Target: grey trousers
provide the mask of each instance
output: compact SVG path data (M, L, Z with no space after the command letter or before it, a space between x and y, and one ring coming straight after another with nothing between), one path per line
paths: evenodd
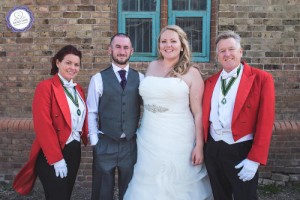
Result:
M125 138L120 139L119 141L114 140L108 136L104 135L99 135L99 140L97 144L93 147L93 163L92 186L92 200L113 200L114 191L115 183L115 170L118 169L118 179L117 179L119 191L119 200L122 200L127 188L128 184L132 178L134 165L137 159L137 154L136 135L129 141Z

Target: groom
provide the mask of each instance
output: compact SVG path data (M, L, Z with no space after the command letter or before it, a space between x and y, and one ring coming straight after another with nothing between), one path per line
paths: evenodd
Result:
M133 174L133 168L137 158L136 133L140 116L140 97L138 91L140 81L144 75L129 67L129 59L133 52L130 38L126 34L118 33L111 38L109 52L112 58L112 65L106 69L95 75L91 79L88 91L87 103L88 109L88 121L90 142L93 147L93 166L92 189L92 200L112 200L115 183L115 169L118 169L118 179L119 199L122 200L130 180Z
M205 161L212 187L215 200L253 200L257 199L258 171L259 164L266 165L268 154L274 120L274 107L275 101L274 88L274 84L272 76L266 72L250 66L246 62L241 62L242 52L240 36L231 31L226 31L218 36L216 40L218 62L220 63L223 69L205 81L205 88L203 98L203 123L205 144Z

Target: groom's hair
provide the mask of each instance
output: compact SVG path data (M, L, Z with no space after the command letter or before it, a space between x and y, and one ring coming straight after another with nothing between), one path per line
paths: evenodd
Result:
M129 38L129 39L131 43L131 40L129 36L125 33L117 33L111 37L110 44L112 44L112 40L113 41L115 37L124 37Z

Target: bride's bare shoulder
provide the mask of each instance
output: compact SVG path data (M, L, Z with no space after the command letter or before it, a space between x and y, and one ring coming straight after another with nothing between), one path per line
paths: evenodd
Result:
M158 70L159 64L161 61L157 60L153 60L155 61L150 62L147 69L146 75L151 75L156 74L157 70Z

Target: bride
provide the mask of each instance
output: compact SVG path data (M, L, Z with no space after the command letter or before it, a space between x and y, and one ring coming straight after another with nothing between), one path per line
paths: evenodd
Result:
M190 65L191 54L185 32L178 26L174 25L170 25L162 29L158 40L159 54L158 59L150 63L146 73L146 76L140 85L139 90L144 102L144 110L140 128L137 135L138 155L137 162L134 168L134 173L125 195L124 200L131 200L198 200L213 199L210 184L204 163L203 152L202 113L202 97L204 88L204 84L199 70Z

